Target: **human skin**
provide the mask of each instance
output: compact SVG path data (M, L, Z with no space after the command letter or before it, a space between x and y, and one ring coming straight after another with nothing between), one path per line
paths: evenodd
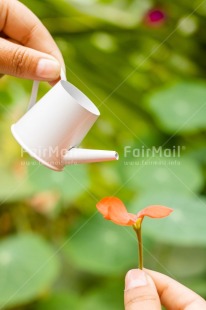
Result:
M22 78L36 80L44 80L50 82L54 82L59 79L61 68L65 69L63 58L56 44L48 31L37 17L25 6L20 2L16 0L1 0L0 3L0 74L7 74Z
M125 292L124 296L125 300L125 310L161 310L161 304L168 310L206 310L206 301L200 296L191 290L169 277L160 273L146 269L142 270L138 269L133 269L128 272L125 279Z

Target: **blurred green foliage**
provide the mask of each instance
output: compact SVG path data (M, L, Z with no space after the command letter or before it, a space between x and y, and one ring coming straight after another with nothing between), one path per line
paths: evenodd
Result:
M105 221L96 213L95 204L100 198L114 194L123 200L132 213L149 204L164 204L176 210L169 218L155 221L146 218L143 227L145 266L170 275L205 297L206 273L206 202L205 198L206 192L206 108L206 66L205 49L206 5L203 1L176 0L172 1L136 0L22 0L25 4L39 17L52 34L63 54L66 63L68 80L85 92L101 110L101 116L83 142L82 147L117 150L120 155L119 162L93 164L66 167L62 173L50 171L24 154L10 133L10 127L26 110L32 83L11 77L2 77L0 85L0 174L0 235L0 309L63 310L68 309L93 310L123 309L123 297L124 275L128 269L137 267L136 240L132 230L117 226ZM149 22L150 13L157 8L162 11L164 18L159 22ZM40 97L50 88L47 84L42 83Z

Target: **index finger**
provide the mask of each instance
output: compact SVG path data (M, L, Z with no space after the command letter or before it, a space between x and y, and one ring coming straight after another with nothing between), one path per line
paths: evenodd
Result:
M181 310L198 310L196 309L206 310L206 301L200 296L188 288L169 277L160 273L145 269L146 273L150 275L155 283L161 302L168 310L172 310L176 309Z
M60 63L64 69L64 62L61 53L58 48L52 37L44 26L40 21L28 8L18 1L14 0L0 0L0 32L5 33L8 37L13 39L17 41L23 45L31 48L51 55L57 59Z

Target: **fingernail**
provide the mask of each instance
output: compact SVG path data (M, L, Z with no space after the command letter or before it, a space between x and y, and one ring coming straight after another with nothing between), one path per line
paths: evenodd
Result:
M135 287L139 287L147 285L147 280L146 275L144 271L139 269L135 269L131 270L127 273L125 281L125 290L129 290L135 288Z
M37 76L40 78L47 78L50 80L54 80L58 78L60 74L60 66L58 62L54 60L44 59L40 59L37 66L36 71Z

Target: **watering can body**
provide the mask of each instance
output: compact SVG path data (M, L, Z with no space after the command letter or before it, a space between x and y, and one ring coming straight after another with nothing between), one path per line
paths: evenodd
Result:
M99 116L100 112L94 104L79 90L69 82L61 80L43 97L39 100L37 104L30 103L30 108L11 128L13 134L15 138L23 148L33 157L46 166L54 170L59 171L63 170L65 165L72 164L105 161L114 160L118 159L118 154L114 151L78 149L79 145ZM37 92L37 83L36 90Z

